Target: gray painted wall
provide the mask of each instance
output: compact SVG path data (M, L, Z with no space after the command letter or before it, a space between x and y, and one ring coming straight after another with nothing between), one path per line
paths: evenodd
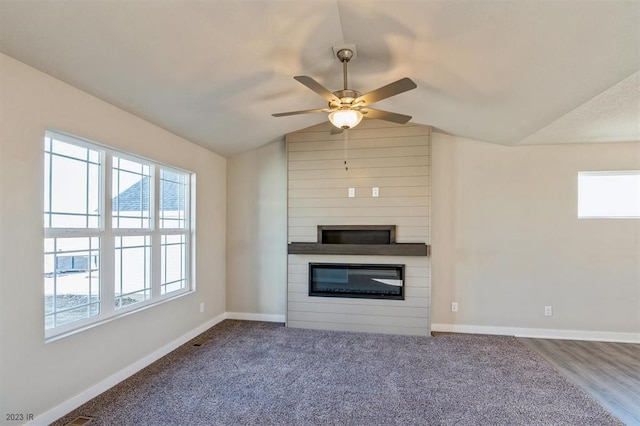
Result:
M577 219L577 175L579 171L640 169L640 143L577 144L507 147L434 133L432 137L433 167L433 322L441 324L625 333L640 333L640 219ZM543 316L545 304L553 306L553 317ZM460 303L456 314L449 309L452 301Z
M286 164L285 141L281 140L228 159L227 228L227 264L228 270L227 311L237 314L259 314L258 318L284 321L286 293Z
M0 411L3 417L10 413L31 413L37 416L72 398L80 401L87 390L140 361L225 312L225 233L226 163L225 159L0 53L0 85L2 92L2 107L0 113L0 319ZM120 149L196 172L197 233L196 244L196 292L108 322L49 343L44 342L43 280L43 133L49 126ZM205 313L200 313L200 303L205 303Z

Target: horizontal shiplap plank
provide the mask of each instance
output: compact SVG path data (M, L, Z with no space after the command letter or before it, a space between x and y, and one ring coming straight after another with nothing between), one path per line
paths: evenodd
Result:
M416 234L417 235L412 235L396 236L396 242L402 244L412 243L429 244L429 234L424 234L420 235ZM311 231L306 234L297 234L289 233L289 240L293 242L300 243L318 243L318 237L315 232ZM298 227L297 229L302 229L302 227Z
M293 180L289 180L289 189L318 189L341 188L343 191L350 187L361 188L370 188L375 186L380 188L395 187L409 187L413 186L420 187L429 186L430 182L429 176L372 177L361 177L351 177L327 179L315 179Z
M299 227L289 226L288 231L289 241L299 241L292 238L298 236L311 236L315 238L314 241L318 240L317 239L317 226L301 226Z
M422 267L418 266L414 266L408 265L410 266L405 266L405 277L407 280L411 280L415 278L424 279L428 279L430 276L430 266L424 266Z
M429 166L407 166L405 167L387 167L365 168L355 168L351 167L347 170L341 168L322 170L298 170L289 172L289 180L320 179L370 178L395 177L412 177L429 176Z
M314 208L290 207L288 210L289 218L295 218L311 217L320 218L343 217L355 216L360 218L371 217L421 217L426 221L428 214L428 206L422 207L377 207L373 208L365 207L336 207Z
M308 271L303 272L305 273L293 272L289 272L288 275L288 282L290 286L293 285L301 285L305 286L306 289L309 278Z
M290 292L288 295L288 303L295 302L312 302L318 304L329 304L352 305L383 306L406 307L411 307L425 309L429 309L429 298L420 298L416 297L410 298L405 298L405 300L363 299L365 298L347 298L325 297L318 297L310 296L306 293L302 292Z
M298 311L289 311L287 319L291 321L306 321L325 322L374 325L389 326L412 327L419 327L429 321L425 318L388 316L376 315L362 315L343 313L302 312Z
M410 146L408 147L390 147L362 149L349 149L348 154L348 158L355 159L401 157L421 156L429 154L427 146ZM322 151L293 151L288 153L289 161L321 160L340 159L345 159L345 152L341 150L324 150Z
M300 198L339 198L348 196L348 192L347 188L341 187L337 188L295 189L289 188L288 192L289 200ZM430 188L428 185L418 186L399 186L387 187L376 185L375 186L379 187L380 198L393 197L421 197L430 195ZM356 198L363 197L371 197L371 187L354 187L356 192Z
M413 327L405 326L398 327L362 324L353 324L326 322L291 320L287 320L287 327L295 328L314 329L334 331L357 332L363 332L389 334L403 335L426 336L430 336L430 324Z
M307 233L289 233L289 241L299 243L312 243L314 244L318 242L318 238L315 232L310 231ZM418 243L423 244L429 244L429 234L424 234L420 235L416 234L417 235L405 236L401 236L396 238L396 242L400 244L414 244ZM306 229L302 227L299 227L295 229Z
M299 263L292 263L290 260L288 263L288 273L308 274L308 264L307 262Z
M429 236L427 235L423 235L419 236L411 236L397 237L396 241L399 243L411 244L412 243L423 243L428 245L429 243Z
M404 307L378 305L374 306L350 304L338 304L316 303L312 301L306 302L299 302L289 301L288 306L289 312L309 312L333 314L366 315L393 316L401 317L428 318L429 310L424 307L412 307L402 306Z
M429 130L423 127L407 125L403 126L384 128L359 128L351 130L347 133L344 133L332 135L328 132L301 132L291 133L287 135L286 140L288 145L316 141L342 141L346 139L350 142L361 139L383 139L387 140L391 138L414 137L421 137L428 141Z
M429 197L358 197L353 198L344 197L340 198L327 198L323 199L313 198L289 198L289 208L310 208L351 207L429 207Z
M312 234L302 235L293 235L289 234L289 239L291 242L302 243L317 243L317 236L316 234L310 235Z
M417 237L428 236L430 232L429 226L407 226L403 227L396 227L396 239L400 238L409 237Z
M409 287L405 288L405 297L408 298L418 297L419 298L430 298L430 288L428 287L422 287L418 288L414 287Z
M409 136L407 137L381 138L375 139L368 138L360 139L351 139L346 143L342 140L317 140L302 142L288 143L288 152L309 152L311 153L319 151L335 151L340 150L348 154L351 149L363 149L393 147L407 147L414 146L429 147L423 136Z
M309 218L310 217L299 218L289 218L289 226L305 226L328 225L361 225L365 224L370 225L388 225L390 221L399 226L424 226L428 219L424 217L404 217L400 216L387 218L383 217L369 217L365 219L357 217L345 216L343 217Z
M430 158L426 155L422 155L410 157L374 158L367 158L361 159L349 157L347 152L344 158L339 159L321 160L289 161L289 171L320 170L326 170L337 169L344 170L346 160L350 170L366 168L387 167L424 166L430 165Z

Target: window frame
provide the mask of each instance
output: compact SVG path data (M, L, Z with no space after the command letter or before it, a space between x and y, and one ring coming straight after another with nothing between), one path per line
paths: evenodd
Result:
M577 197L577 218L580 220L590 220L594 219L597 220L616 219L614 220L625 219L640 219L640 212L636 215L628 215L586 214L581 211L581 177L583 176L587 177L600 176L618 177L628 175L636 176L640 178L640 170L629 170L588 171L578 171L576 181L576 185L577 189L576 193Z
M182 296L195 291L195 248L193 243L195 239L195 173L184 169L123 151L73 135L53 129L47 129L44 135L43 158L44 162L47 139L52 139L100 152L98 219L99 228L52 228L43 223L44 238L64 238L95 237L99 238L99 302L100 310L98 314L47 329L44 323L45 341L52 341L121 317ZM113 228L113 198L119 194L114 195L112 186L114 157L124 159L149 166L150 175L149 184L149 228ZM115 277L115 255L116 237L149 236L151 245L150 274L150 295L148 299L117 308L115 304L116 300ZM184 228L160 228L159 196L161 170L183 175L185 180L184 201ZM184 235L185 242L184 268L184 287L162 294L161 269L161 241L163 235ZM43 176L43 189L51 194L52 189L46 187L46 177ZM43 198L43 213L47 209ZM51 177L54 171L48 170ZM49 178L49 187L53 183Z

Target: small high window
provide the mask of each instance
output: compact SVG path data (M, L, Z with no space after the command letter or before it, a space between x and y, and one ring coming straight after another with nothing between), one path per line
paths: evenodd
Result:
M578 218L640 218L640 169L631 171L578 172Z
M44 246L45 336L50 338L191 290L192 229L191 210L191 173L85 141L70 135L46 131L44 143Z

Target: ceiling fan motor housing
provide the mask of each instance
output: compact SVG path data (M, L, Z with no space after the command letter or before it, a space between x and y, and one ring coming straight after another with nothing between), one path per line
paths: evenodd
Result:
M349 89L339 90L332 93L341 101L339 102L333 101L329 102L329 108L343 108L354 107L353 103L357 98L361 96L361 93L357 91Z

